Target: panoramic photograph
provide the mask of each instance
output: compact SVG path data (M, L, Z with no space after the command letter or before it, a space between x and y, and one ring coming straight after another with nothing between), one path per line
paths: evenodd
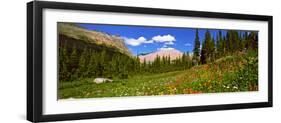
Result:
M141 96L155 96L168 95L191 94L218 93L228 93L258 91L258 31L248 30L213 29L203 28L171 27L142 26L130 25L118 25L100 24L57 22L58 50L58 99L70 99L93 98Z

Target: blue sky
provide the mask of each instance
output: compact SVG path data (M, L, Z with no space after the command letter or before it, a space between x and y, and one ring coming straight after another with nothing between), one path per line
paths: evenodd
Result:
M194 28L189 28L167 27L160 27L138 26L115 25L92 24L77 24L80 26L86 29L91 30L95 30L105 32L112 35L117 35L121 36L124 40L126 45L133 54L136 55L142 53L147 53L152 52L163 49L169 48L173 48L178 50L182 52L192 52L193 48L194 48L195 30ZM206 29L199 29L199 36L201 44L204 39L204 35L206 31ZM216 34L217 36L219 30L213 29L209 29L212 35L212 36L216 37ZM222 30L223 34L227 32Z

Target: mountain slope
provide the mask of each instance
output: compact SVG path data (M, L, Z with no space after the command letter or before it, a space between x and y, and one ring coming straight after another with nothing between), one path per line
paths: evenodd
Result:
M110 35L105 33L96 31L88 30L85 29L77 26L73 24L65 23L58 23L58 29L59 35L67 36L68 38L72 38L78 40L82 40L88 43L99 45L103 45L111 48L115 48L119 50L118 51L124 54L131 56L131 54L127 47L126 46L122 38L114 35Z
M165 57L169 57L169 55L171 60L176 60L174 59L179 58L184 54L180 51L172 48L162 48L160 49L155 52L150 53L145 55L140 55L139 57L141 62L143 62L145 59L148 63L149 62L155 61L154 60L157 56L161 57L161 58L165 56Z

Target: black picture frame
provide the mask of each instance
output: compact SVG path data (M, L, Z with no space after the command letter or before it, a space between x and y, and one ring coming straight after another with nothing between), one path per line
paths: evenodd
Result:
M239 14L226 13L208 12L194 11L176 10L162 9L148 8L132 7L116 6L100 5L86 4L74 3L52 2L38 1L34 1L27 3L27 120L34 122L55 121L71 120L86 119L129 116L162 114L177 113L191 112L208 111L218 110L241 109L250 108L269 107L273 107L272 82L272 66L273 52L272 48L273 43L272 39L273 35L273 16ZM42 102L43 98L42 91L43 86L42 83L42 73L43 69L42 64L42 26L42 19L43 15L42 10L46 8L53 9L80 10L93 11L109 12L130 13L134 13L156 15L183 16L193 17L216 18L228 19L249 20L265 21L268 22L268 101L264 102L250 103L233 104L215 105L199 106L179 107L167 108L149 109L131 110L113 111L101 112L79 113L48 115L42 114L43 108Z

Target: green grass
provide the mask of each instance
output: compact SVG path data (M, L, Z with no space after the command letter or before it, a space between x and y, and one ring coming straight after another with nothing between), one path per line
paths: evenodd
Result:
M159 74L149 75L140 75L134 76L128 79L119 80L117 79L110 83L105 83L97 84L93 82L94 78L90 78L72 82L64 83L60 83L59 88L59 98L79 98L100 97L107 97L126 96L130 96L151 95L158 95L165 92L166 90L166 86L174 81L175 81L177 75L183 73L183 71L175 71L177 72L172 72Z
M127 79L112 79L115 80L111 83L105 83L97 84L93 82L94 78L83 79L71 82L59 82L59 99L74 98L83 98L106 97L136 96L166 95L183 94L206 93L229 92L252 91L258 91L258 66L257 57L256 53L249 53L247 54L240 54L232 56L227 56L223 58L216 60L215 62L203 65L195 66L187 70L182 71L178 71L156 74L138 75L130 77Z

